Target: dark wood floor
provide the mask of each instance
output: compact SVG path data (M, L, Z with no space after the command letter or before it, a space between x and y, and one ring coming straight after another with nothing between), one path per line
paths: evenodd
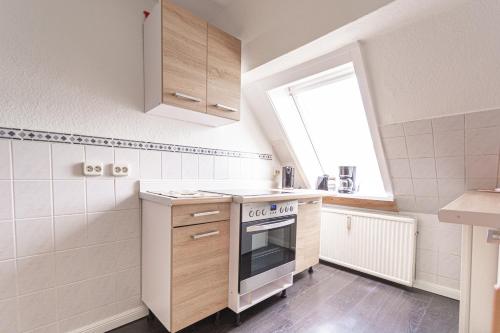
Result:
M241 313L242 325L238 327L233 326L234 314L227 309L222 312L219 324L215 326L213 318L208 318L181 331L183 333L239 333L243 332L260 333L282 332L293 333L344 333L372 332L397 333L403 332L454 333L458 332L458 321L459 305L458 301L425 292L412 291L329 266L320 264L311 275L306 272L296 276L294 284L288 291L288 298L282 299L277 295ZM142 319L112 331L114 333L160 333L167 332L157 320L151 321Z

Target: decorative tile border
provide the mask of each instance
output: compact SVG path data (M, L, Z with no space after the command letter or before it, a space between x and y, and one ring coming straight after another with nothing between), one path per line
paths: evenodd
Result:
M88 136L76 134L63 133L40 131L26 129L8 128L0 127L0 139L6 139L49 142L100 146L119 148L126 148L146 150L152 150L195 154L221 156L255 159L272 160L272 154L264 154L248 152L236 151L190 146L139 141L92 136Z

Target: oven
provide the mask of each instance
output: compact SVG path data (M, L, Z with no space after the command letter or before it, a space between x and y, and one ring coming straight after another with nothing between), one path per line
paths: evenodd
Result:
M295 268L296 224L297 219L296 212L297 208L296 201L277 203L265 203L242 205L242 219L240 227L239 285L239 293L244 294L259 288L285 275L293 272Z

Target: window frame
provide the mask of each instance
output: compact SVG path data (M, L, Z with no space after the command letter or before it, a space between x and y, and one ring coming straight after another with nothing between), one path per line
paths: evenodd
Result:
M361 48L359 43L355 43L343 48L289 69L280 73L276 74L261 82L260 86L265 92L270 103L273 104L270 94L271 91L286 87L300 86L300 81L306 79L304 86L308 85L321 84L321 82L311 82L316 74L320 81L325 72L332 69L348 63L352 63L359 87L363 105L364 107L377 162L379 166L386 197L372 197L381 200L392 200L394 196L387 163L384 152L377 119L366 70L362 55ZM296 152L290 144L290 139L283 125L283 121L274 107L273 110L279 121L278 122L291 154L298 171L304 181L309 188L314 188L315 186L307 176L305 171L302 167Z

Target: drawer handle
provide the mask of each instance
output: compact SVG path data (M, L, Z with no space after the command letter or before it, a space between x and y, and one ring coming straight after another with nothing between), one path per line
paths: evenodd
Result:
M194 217L200 217L205 216L216 215L220 213L221 212L217 210L215 211L208 211L206 212L192 213L193 218Z
M239 110L235 108L230 107L222 104L215 104L214 106L219 109L226 111L234 112L238 112Z
M216 231L212 231L204 233L199 234L195 234L191 236L193 240L196 240L207 237L218 235L220 234L220 231L218 230L214 230Z
M200 101L201 103L201 99L188 95L182 93L176 92L173 95L177 98L186 100L199 103Z
M318 200L314 200L316 201L303 202L299 202L298 204L299 206L313 204L318 204L321 202Z

